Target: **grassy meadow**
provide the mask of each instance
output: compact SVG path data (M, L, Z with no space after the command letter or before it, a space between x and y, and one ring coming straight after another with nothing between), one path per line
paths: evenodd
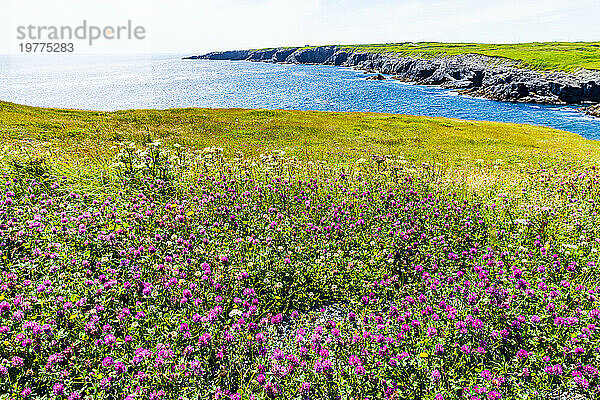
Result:
M533 126L384 114L218 109L187 109L98 112L36 108L1 102L0 107L0 163L3 189L0 193L0 399L405 399L448 400L549 399L560 393L592 399L600 396L599 212L600 144L570 133Z
M221 147L229 157L241 152L249 158L280 149L304 161L321 161L336 165L354 165L360 158L371 159L375 156L403 157L413 164L429 163L451 174L461 173L467 180L473 171L491 176L518 175L530 168L560 164L586 165L598 162L598 145L575 134L535 126L458 120L392 114L315 112L227 109L186 109L97 112L36 108L0 102L0 142L7 160L13 154L50 161L65 174L76 177L79 182L94 185L107 183L101 179L111 176L110 169L120 143L133 142L140 146L159 140L169 147L176 144L197 150L213 146Z

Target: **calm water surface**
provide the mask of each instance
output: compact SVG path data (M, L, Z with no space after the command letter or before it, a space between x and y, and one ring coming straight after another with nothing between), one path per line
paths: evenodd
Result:
M366 81L364 73L345 68L327 66L287 65L233 61L180 60L180 56L95 56L80 55L62 56L28 55L24 56L0 56L0 100L36 106L98 110L117 110L137 108L163 109L181 107L299 109L303 110L383 112L544 125L576 133L591 139L600 139L600 120L588 117L577 111L576 106L546 106L498 102L458 95L451 91L440 88L405 84L393 80L379 81Z

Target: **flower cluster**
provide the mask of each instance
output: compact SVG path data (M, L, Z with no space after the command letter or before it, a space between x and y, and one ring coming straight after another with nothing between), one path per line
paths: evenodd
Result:
M424 173L400 167L390 174L377 162L346 168L304 166L279 152L255 160L227 159L221 149L210 148L189 156L180 148L168 153L157 144L142 151L127 146L120 154L115 174L122 187L102 195L77 191L65 177L43 181L4 174L0 194L0 390L12 398L116 398L139 399L216 398L224 399L309 398L469 399L474 400L542 398L556 391L575 391L600 397L600 280L597 249L600 243L598 172L540 171L519 196L501 193L487 196L436 188L429 165ZM178 182L178 174L186 172L185 184Z

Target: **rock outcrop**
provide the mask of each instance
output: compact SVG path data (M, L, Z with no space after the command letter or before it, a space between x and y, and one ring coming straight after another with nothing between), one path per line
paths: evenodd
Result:
M573 104L600 103L600 71L580 70L573 73L537 71L524 68L516 60L472 54L434 57L419 57L390 54L348 51L334 46L323 46L319 47L285 48L215 52L198 56L186 57L186 59L239 60L300 64L317 64L352 67L374 73L390 75L399 80L428 85L439 85L471 95L495 100L555 104Z
M600 119L600 104L597 105L588 107L585 109L585 113L592 116L599 117Z
M370 80L374 80L378 81L380 80L384 80L386 79L382 74L379 74L375 75L369 76L365 79Z

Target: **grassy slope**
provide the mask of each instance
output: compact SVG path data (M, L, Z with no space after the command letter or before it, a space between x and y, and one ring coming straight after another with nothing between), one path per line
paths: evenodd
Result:
M109 112L94 112L37 108L0 102L0 146L4 153L4 158L42 155L62 165L66 175L74 175L81 181L97 181L110 164L120 142L133 141L138 143L158 139L167 144L177 143L194 148L213 146L223 147L229 155L241 150L246 156L256 156L271 150L284 149L288 154L311 160L325 160L336 163L352 163L361 158L368 158L374 155L400 155L415 164L425 162L437 163L451 170L468 170L475 165L502 165L502 169L516 172L542 164L548 166L559 163L596 163L599 143L586 140L575 134L534 126L372 113L342 113L225 109L196 109L140 110Z

